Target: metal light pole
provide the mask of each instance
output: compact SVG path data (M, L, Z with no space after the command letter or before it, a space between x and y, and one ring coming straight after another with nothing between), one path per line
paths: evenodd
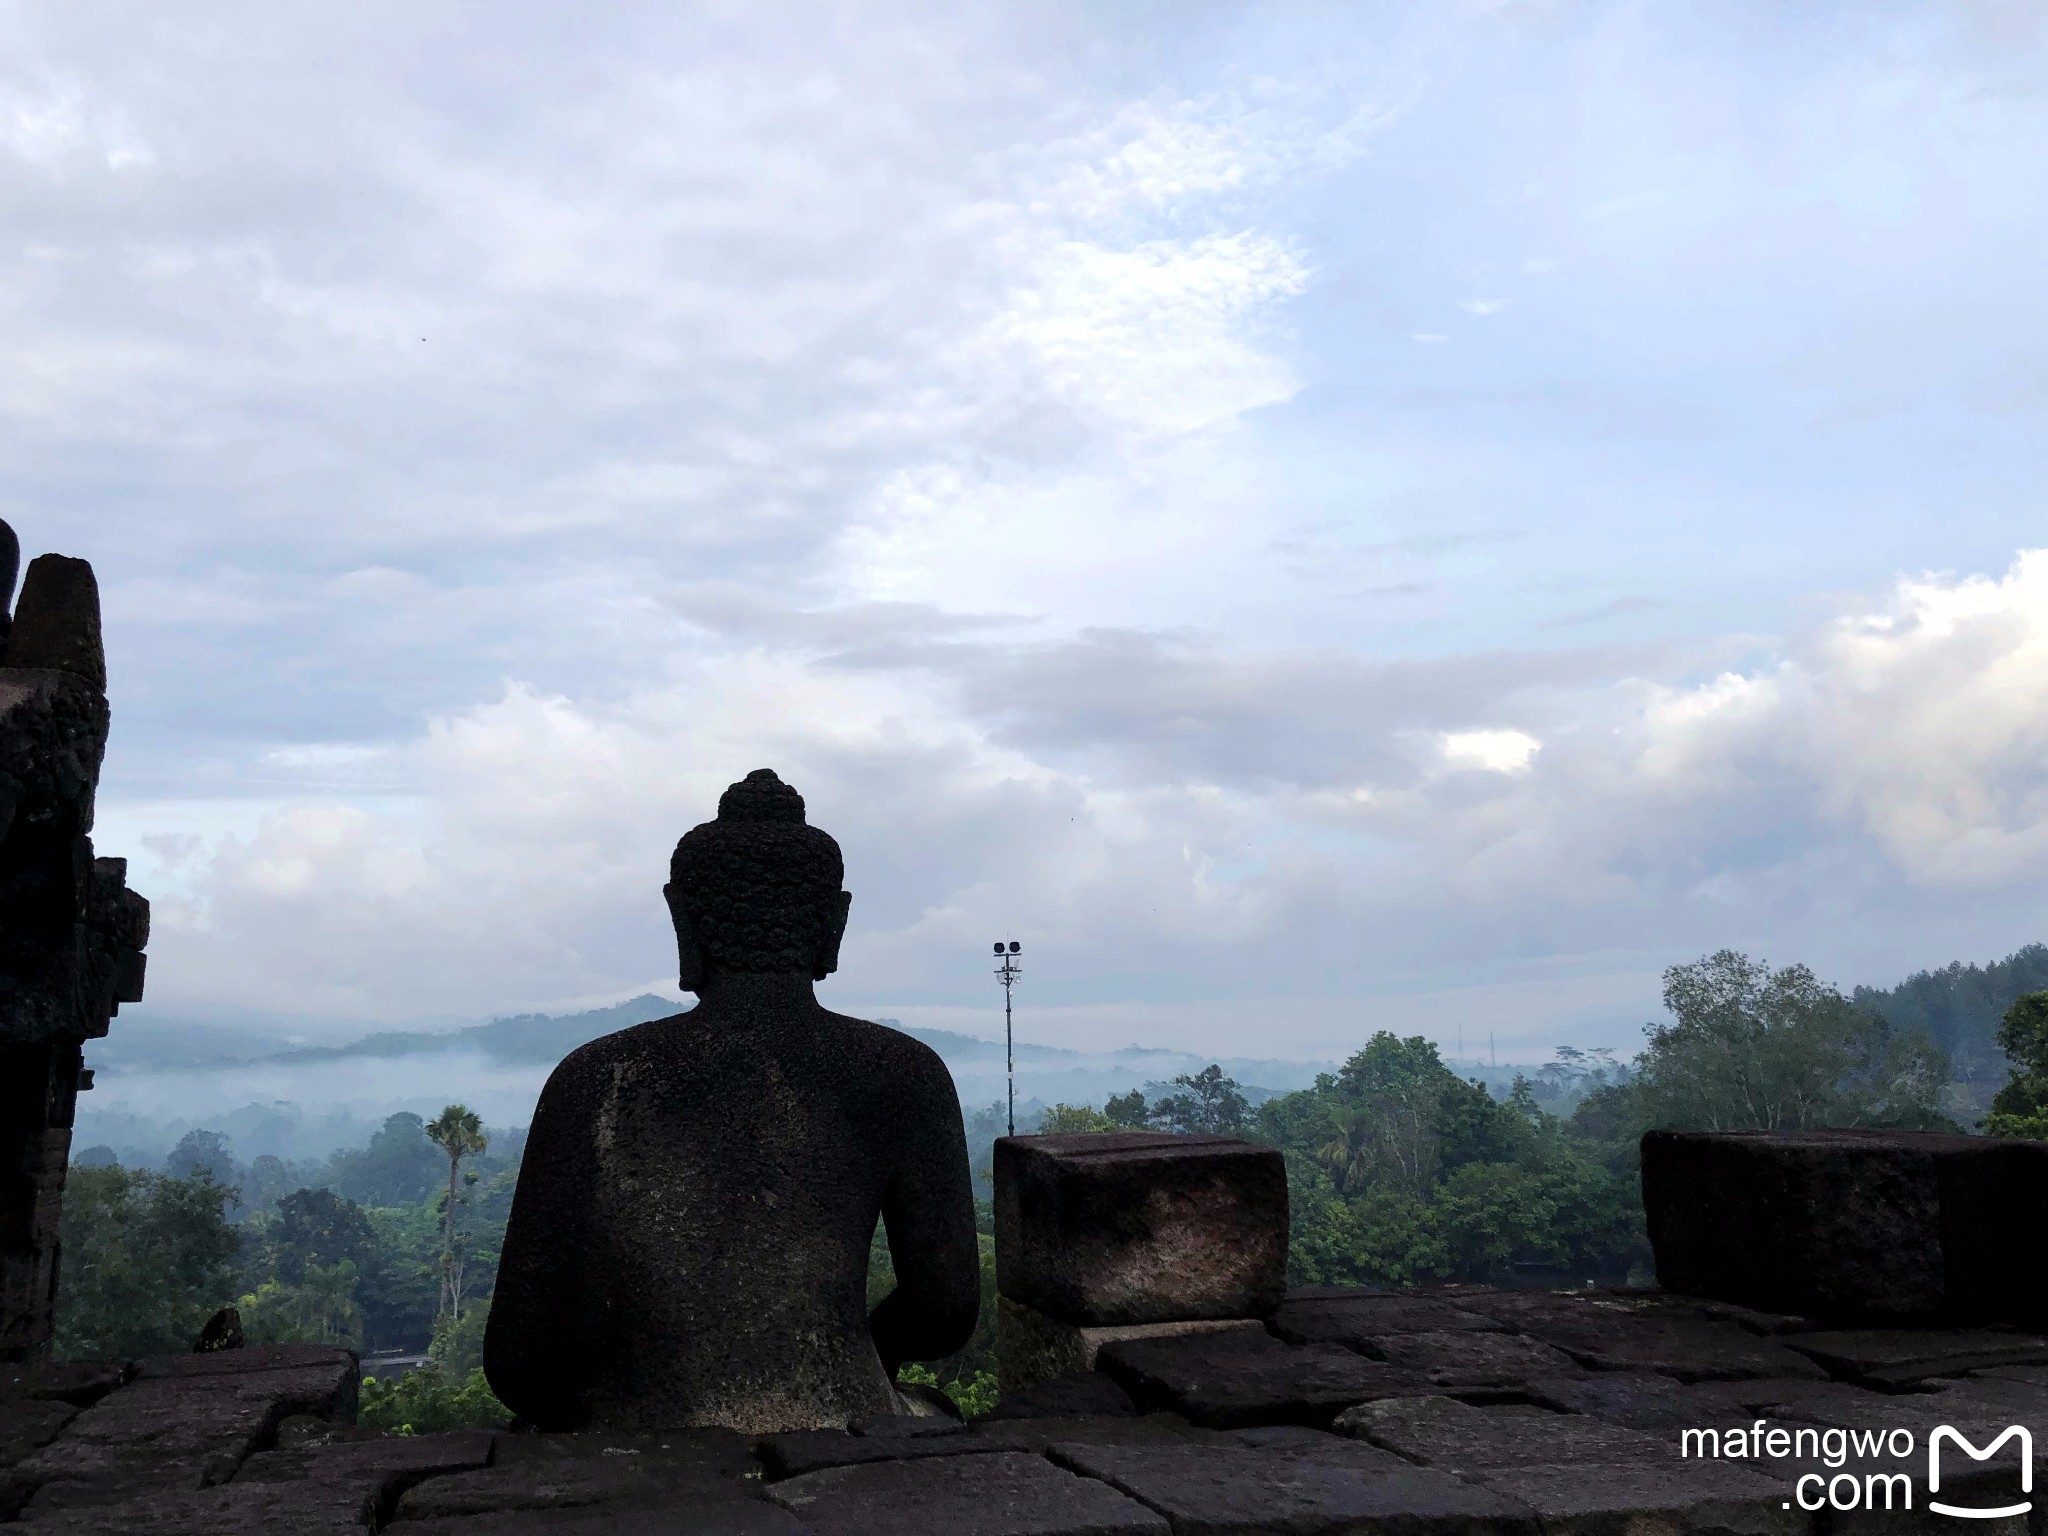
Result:
M1016 957L1021 951L1021 944L1014 940L1006 942L998 941L993 944L993 952L1002 962L994 974L1002 981L1005 994L1006 1067L1008 1080L1008 1135L1015 1136L1014 1041L1012 1023L1012 987L1022 972Z

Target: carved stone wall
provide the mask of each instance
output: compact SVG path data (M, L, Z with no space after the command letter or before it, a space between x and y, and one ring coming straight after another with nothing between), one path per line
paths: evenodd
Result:
M97 588L88 562L47 554L31 563L12 615L7 613L19 551L13 532L0 522L0 1361L36 1359L48 1351L53 1324L59 1260L58 1227L77 1093L91 1083L82 1068L82 1042L105 1035L120 1003L140 1000L149 916L147 900L127 889L125 860L95 857L91 839L94 799L110 723Z

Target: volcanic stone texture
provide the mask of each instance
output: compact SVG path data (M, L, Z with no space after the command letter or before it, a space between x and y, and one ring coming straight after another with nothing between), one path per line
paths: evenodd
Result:
M1676 1326L1691 1379L1637 1368L1524 1377L1506 1400L1492 1388L1434 1388L1424 1375L1324 1338L1296 1345L1256 1332L1122 1342L1102 1350L1102 1370L1013 1394L999 1413L967 1424L880 1414L843 1429L756 1436L714 1429L643 1435L498 1433L389 1438L348 1423L355 1362L343 1351L271 1346L114 1365L43 1366L0 1373L0 1460L13 1457L23 1536L357 1535L369 1529L413 1536L1113 1536L1932 1536L1964 1527L1926 1509L1929 1496L1981 1510L2023 1497L2014 1445L1983 1461L1946 1454L1938 1491L1929 1486L1925 1450L1933 1429L1949 1423L1983 1448L2009 1425L2024 1425L2048 1454L2048 1365L1978 1363L2032 1351L2030 1336L1993 1330L1819 1335L1791 1319L1651 1292L1526 1293L1461 1288L1424 1298L1296 1292L1275 1319L1352 1310L1375 1319L1358 1341L1458 1339L1504 1345L1590 1331L1613 1359L1671 1357ZM1913 1433L1916 1455L1880 1463L1911 1481L1914 1508L1868 1513L1800 1508L1793 1480L1824 1463L1731 1449L1724 1457L1682 1453L1683 1429L1749 1430L1761 1418L1774 1427ZM1972 1523L1983 1536L2030 1536L2022 1517ZM1446 1321L1442 1305L1490 1326L1393 1328ZM1134 1353L1158 1358L1126 1362L1124 1386L1105 1374L1115 1358ZM1807 1350L1855 1378L1823 1378ZM1702 1352L1725 1345L1733 1355L1716 1369ZM1797 1374L1749 1374L1791 1360ZM1885 1383L1884 1371L1937 1372ZM1157 1409L1162 1394L1187 1411Z
M996 1253L1002 1294L1055 1321L1091 1328L1267 1315L1276 1309L1284 1296L1288 1217L1285 1169L1279 1152L1226 1138L1132 1132L1001 1138L994 1150Z
M1104 1481L1168 1517L1177 1536L1332 1536L1336 1533L1401 1532L1421 1536L1535 1536L1537 1524L1529 1510L1472 1483L1332 1435L1296 1429L1285 1439L1173 1446L1061 1446L1052 1453L1056 1462Z
M1259 1319L1211 1319L1089 1328L1051 1318L1006 1296L998 1295L998 1375L1005 1388L1020 1388L1093 1370L1103 1345L1140 1339L1163 1338L1246 1329L1264 1335Z
M232 1478L245 1459L272 1442L285 1418L303 1413L352 1420L356 1405L357 1363L352 1352L316 1346L279 1345L216 1355L165 1357L144 1362L136 1380L104 1397L69 1423L59 1438L22 1462L15 1475L33 1491L28 1514L39 1520L57 1510L130 1503L209 1487Z
M82 1064L81 1041L103 1035L120 1003L140 1000L148 903L126 888L123 860L95 858L89 833L109 721L96 585L89 564L48 554L32 562L11 625L0 625L0 1361L31 1361L46 1355L53 1330L61 1201ZM0 619L11 594L14 536L0 524Z
M1080 1476L1039 1455L1002 1453L912 1462L899 1461L831 1468L774 1484L767 1497L796 1516L813 1536L868 1536L885 1531L906 1536L1158 1536L1171 1536L1167 1519L1104 1482Z
M2048 1327L2048 1289L2038 1282L2048 1256L2048 1143L1895 1131L1827 1131L1786 1134L1758 1132L1649 1132L1642 1141L1642 1181L1648 1228L1662 1288L1808 1317L1821 1324L2010 1324Z
M1131 1341L1104 1346L1097 1367L1121 1384L1143 1408L1174 1411L1198 1425L1222 1430L1280 1424L1325 1426L1346 1407L1377 1398L1421 1394L1434 1390L1421 1374L1332 1345L1289 1346L1267 1335L1232 1332L1170 1339Z

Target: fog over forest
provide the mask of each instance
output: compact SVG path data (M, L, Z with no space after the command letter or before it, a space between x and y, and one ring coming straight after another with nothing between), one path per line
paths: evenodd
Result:
M431 1116L450 1100L461 1100L496 1127L524 1127L547 1073L566 1052L605 1033L686 1010L683 999L645 994L606 1008L561 1015L525 1014L464 1026L375 1032L314 1043L291 1037L289 1022L205 1024L131 1010L89 1051L96 1087L79 1101L76 1146L107 1148L125 1165L154 1166L190 1130L220 1131L244 1161L264 1154L302 1162L365 1143L393 1112ZM1089 1052L1032 1041L1028 1011L1021 1014L1015 1054L1017 1104L1026 1123L1053 1104L1094 1105L1136 1088L1158 1097L1175 1077L1214 1064L1240 1085L1251 1103L1310 1086L1339 1062L1215 1056L1137 1046ZM1924 1033L1947 1054L1963 1100L1980 1112L2009 1071L1991 1036L1998 1014L2014 995L2048 982L2048 949L2032 946L1989 966L1956 964L1889 989L1844 988L1900 1026ZM885 1020L933 1046L946 1062L967 1112L1005 1100L1003 1040ZM1444 1051L1445 1065L1504 1097L1520 1074L1542 1085L1552 1049L1583 1044L1567 1037L1538 1052L1522 1039L1489 1056L1483 1030L1474 1030L1475 1055ZM1362 1023L1358 1043L1374 1031Z

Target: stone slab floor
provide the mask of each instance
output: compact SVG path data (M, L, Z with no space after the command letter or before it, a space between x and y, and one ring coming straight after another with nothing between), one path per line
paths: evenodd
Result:
M1949 1447L1930 1488L1929 1439L1948 1425L1983 1449L2012 1425L2048 1441L2048 1340L2006 1330L1821 1332L1796 1319L1643 1291L1543 1293L1453 1288L1408 1297L1335 1290L1295 1291L1265 1329L1109 1345L1090 1374L1028 1388L971 1426L911 1418L753 1440L725 1430L638 1437L471 1432L381 1437L353 1425L357 1363L346 1351L286 1345L111 1365L55 1365L0 1374L0 1518L30 1535L224 1536L228 1533L430 1536L1132 1536L1482 1536L1922 1536L2048 1536L2016 1439L1983 1460ZM1709 1457L1685 1430L1737 1431ZM1930 1501L2006 1514L1960 1517L1929 1509Z

